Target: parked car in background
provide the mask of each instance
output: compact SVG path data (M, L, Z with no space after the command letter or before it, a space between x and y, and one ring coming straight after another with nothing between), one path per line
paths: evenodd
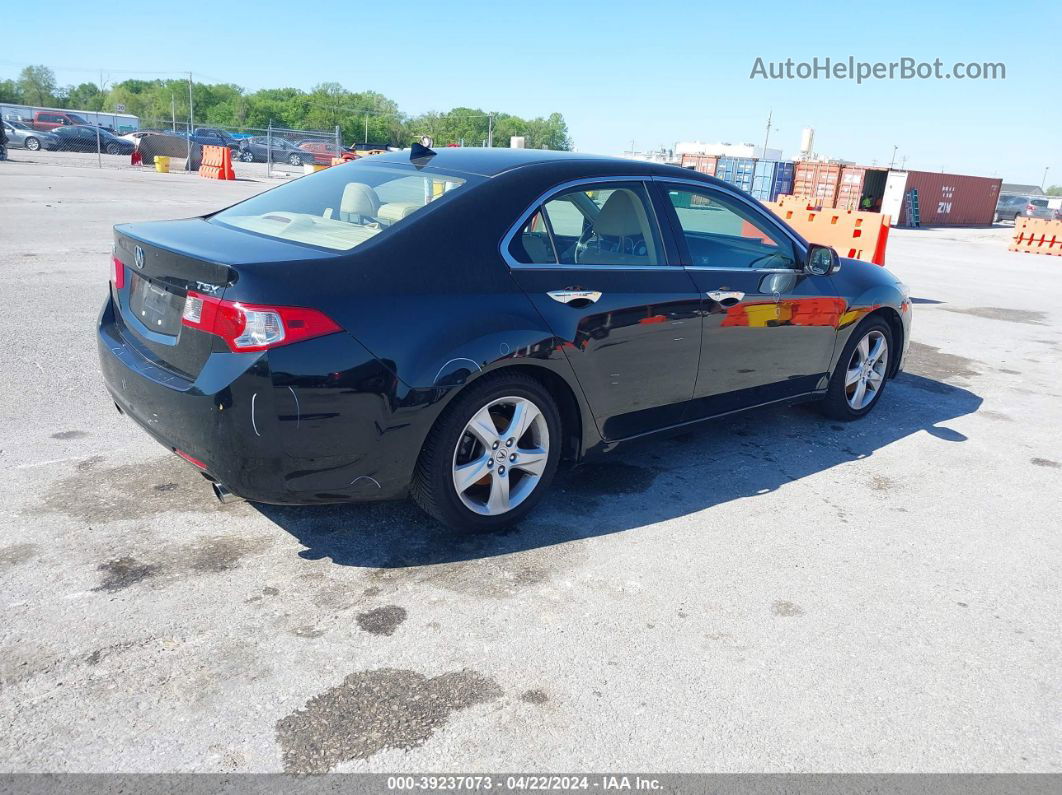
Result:
M294 166L314 163L316 158L313 153L300 148L295 144L285 139L275 137L271 139L266 136L255 136L239 140L238 158L244 162L267 162L267 159L275 163L288 163Z
M366 143L359 144L355 143L343 152L341 156L344 160L355 160L362 157L384 153L389 151L387 145Z
M9 146L35 151L42 149L54 150L58 148L59 142L53 133L35 130L24 123L15 121L3 121L4 127Z
M224 146L235 152L239 149L239 140L226 131L218 128L210 128L202 127L195 129L191 137L192 141L201 145Z
M85 125L57 127L52 134L58 139L58 149L66 151L89 152L101 152L113 155L130 155L136 147L131 141L118 137L104 129Z
M35 111L30 126L37 130L44 131L49 131L66 126L87 125L89 122L78 114L64 111Z
M319 164L330 165L333 158L343 157L346 150L338 146L332 141L314 139L302 141L297 144L298 148L308 151L314 155L315 162Z
M206 217L115 226L112 281L97 326L102 376L119 410L212 481L218 498L292 504L412 498L429 514L451 526L488 531L519 521L544 497L562 458L578 461L604 452L624 441L752 408L814 400L833 419L858 420L872 411L899 370L910 339L912 308L907 289L889 270L807 242L750 196L713 178L668 165L538 150L423 147L365 158L290 182Z
M1001 195L997 203L995 221L1012 221L1016 222L1021 218L1039 218L1051 220L1062 220L1062 211L1050 208L1047 197L1038 197L1023 195Z

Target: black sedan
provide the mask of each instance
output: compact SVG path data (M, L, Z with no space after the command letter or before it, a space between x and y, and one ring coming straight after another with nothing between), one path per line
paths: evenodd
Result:
M112 133L102 128L98 128L88 125L73 125L54 128L52 133L58 140L57 149L66 151L89 152L102 152L113 155L130 155L135 147L131 141L116 136Z
M213 481L216 495L284 505L413 497L426 512L453 526L489 529L520 519L544 496L561 460L592 457L628 440L767 404L815 401L832 417L852 421L871 412L900 366L910 338L911 306L905 287L887 270L808 243L747 195L722 182L678 167L532 150L415 149L360 160L308 176L204 218L116 226L112 284L97 327L103 378L118 408Z
M267 162L267 159L274 163L287 163L294 166L315 163L315 157L313 152L302 149L294 143L282 138L261 136L256 136L248 138L240 139L237 157L243 162Z

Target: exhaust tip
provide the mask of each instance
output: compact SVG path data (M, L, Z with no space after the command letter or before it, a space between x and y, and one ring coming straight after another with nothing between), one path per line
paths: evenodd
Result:
M242 499L229 490L224 484L213 482L212 487L213 492L218 501L223 504L227 504L242 501Z

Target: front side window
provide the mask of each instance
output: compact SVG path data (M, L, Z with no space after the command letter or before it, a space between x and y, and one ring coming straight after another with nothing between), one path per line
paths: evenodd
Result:
M482 180L468 175L459 176L417 170L411 166L373 166L356 162L326 170L265 192L211 216L213 222L279 239L302 243L339 251L348 251L421 211L435 202L445 201L451 194Z
M687 246L692 266L738 269L783 268L795 267L797 261L792 243L779 231L767 224L739 201L708 190L673 186L666 191Z
M655 220L645 188L641 183L631 182L582 186L555 196L548 200L540 210L545 217L559 264L578 266L655 266L663 263L663 249Z

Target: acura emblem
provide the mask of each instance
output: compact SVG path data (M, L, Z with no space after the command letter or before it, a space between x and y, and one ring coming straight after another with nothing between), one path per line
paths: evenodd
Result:
M135 248L135 263L138 268L143 269L144 265L144 251L138 244Z

